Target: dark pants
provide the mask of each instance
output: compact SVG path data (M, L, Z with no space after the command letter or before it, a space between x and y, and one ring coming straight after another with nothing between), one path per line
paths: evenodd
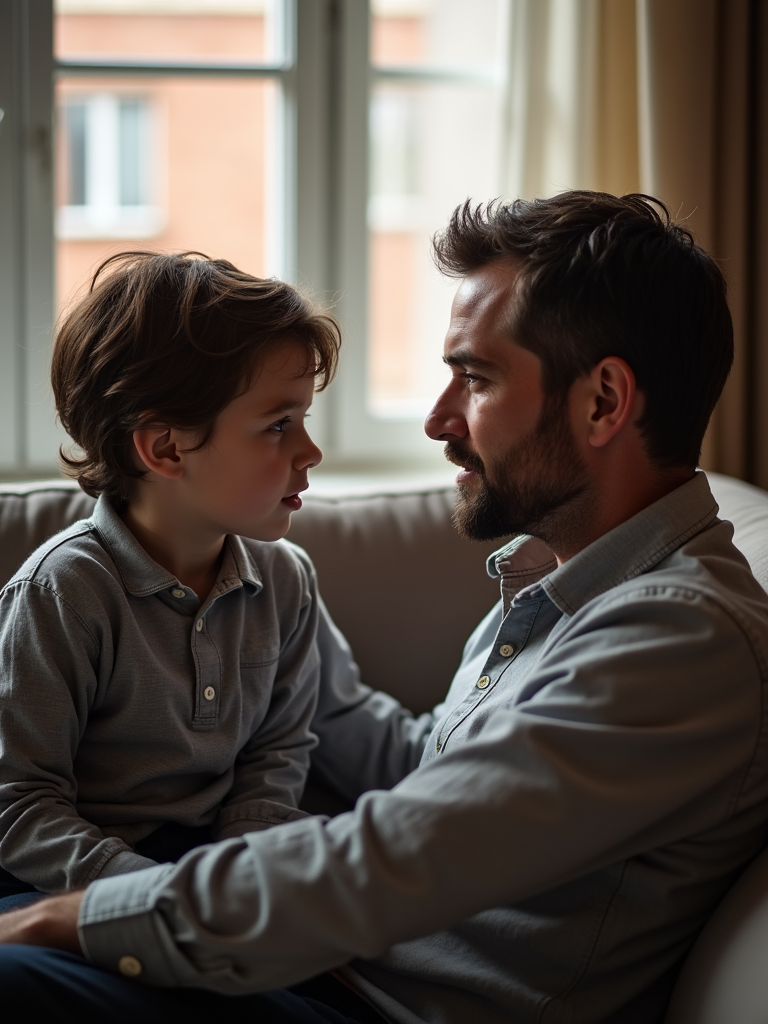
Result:
M383 1019L362 999L331 976L322 975L294 988L244 996L223 996L201 990L181 989L153 989L98 969L77 956L46 948L9 945L0 947L0 988L3 1005L2 1024L27 1024L31 1021L54 1021L58 1024L85 1024L94 1020L104 1024L160 1024L179 1021L189 1024L331 1024L382 1024Z
M290 989L237 997L223 996L200 990L180 989L152 989L94 967L80 957L50 949L25 946L0 946L0 990L3 994L2 1024L27 1024L31 1021L48 1020L63 1024L84 1024L97 1020L106 1024L167 1024L178 1019L186 1024L238 1024L242 1021L251 1024L382 1024L383 1019L360 997L329 975L323 975ZM136 845L135 851L160 863L175 862L191 849L210 841L210 830L167 823ZM43 898L43 894L0 868L0 913Z

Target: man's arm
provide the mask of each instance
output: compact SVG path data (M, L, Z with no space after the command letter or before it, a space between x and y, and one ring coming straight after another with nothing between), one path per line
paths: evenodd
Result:
M511 905L599 869L719 826L737 812L766 803L766 771L750 772L761 725L761 671L742 631L726 614L703 608L682 591L677 600L629 602L582 619L526 681L524 694L496 712L474 737L419 768L390 791L364 794L353 811L329 821L312 818L191 852L180 863L96 882L87 890L79 921L85 952L97 964L112 971L128 955L142 960L142 978L151 984L196 986L233 994L288 985L358 957L375 957L395 943L427 935L491 907ZM736 868L745 850L728 850Z

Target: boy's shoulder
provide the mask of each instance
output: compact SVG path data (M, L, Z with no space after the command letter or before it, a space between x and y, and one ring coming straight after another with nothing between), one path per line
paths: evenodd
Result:
M85 567L89 564L98 575L103 575L105 568L113 576L114 570L111 557L96 529L92 517L77 522L52 536L31 553L5 585L4 590L26 582L36 582L58 589L58 585L82 585Z

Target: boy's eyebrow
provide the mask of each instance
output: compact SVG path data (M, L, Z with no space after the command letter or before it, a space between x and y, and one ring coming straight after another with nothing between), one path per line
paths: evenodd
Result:
M274 407L265 410L258 415L265 417L265 418L269 417L278 416L295 410L302 407L303 403L297 400L292 402L284 402Z

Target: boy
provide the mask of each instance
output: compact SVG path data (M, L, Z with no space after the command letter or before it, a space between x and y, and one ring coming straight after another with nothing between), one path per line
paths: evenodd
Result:
M0 895L60 891L178 857L199 843L237 836L302 816L298 806L314 739L308 728L316 700L318 661L315 643L317 604L313 569L304 552L281 542L320 454L303 424L316 387L325 387L335 370L340 340L337 323L284 283L251 277L227 263L196 254L125 253L110 258L97 270L88 296L69 313L57 334L51 377L60 420L81 451L61 459L86 492L99 498L93 516L50 539L28 559L0 594Z

